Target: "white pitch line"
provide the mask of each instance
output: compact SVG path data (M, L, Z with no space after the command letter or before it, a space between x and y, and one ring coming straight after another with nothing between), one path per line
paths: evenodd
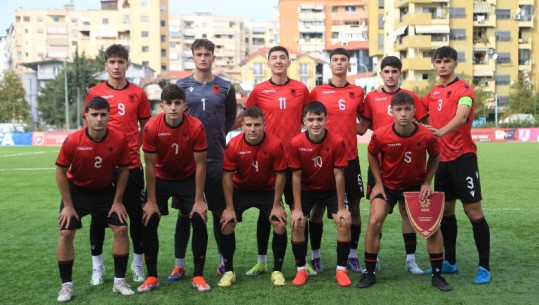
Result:
M23 153L14 154L4 155L0 155L0 158L11 157L25 156L30 155L34 155L46 153L45 151L39 151L35 152Z
M49 170L53 170L56 168L6 168L2 168L0 171L40 171Z

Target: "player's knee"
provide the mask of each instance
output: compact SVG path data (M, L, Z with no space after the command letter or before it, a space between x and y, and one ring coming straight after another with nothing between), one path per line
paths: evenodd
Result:
M286 227L283 225L278 221L271 221L272 227L273 227L273 231L277 233L278 234L282 234L286 233Z
M197 226L201 224L205 224L204 220L202 218L198 213L194 213L192 217L191 218L191 223L193 226Z
M110 226L116 238L120 237L124 238L125 237L126 239L128 232L128 227L126 226L114 226L112 225Z
M59 239L60 237L61 242L73 242L74 237L76 232L76 230L62 230L61 229Z
M221 230L221 232L226 235L230 235L230 234L234 233L235 227L235 223L233 222L228 222Z

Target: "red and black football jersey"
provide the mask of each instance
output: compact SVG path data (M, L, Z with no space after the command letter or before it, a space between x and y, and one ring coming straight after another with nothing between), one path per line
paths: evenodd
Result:
M394 118L391 109L391 100L394 95L399 92L405 92L411 94L415 101L416 114L414 118L419 119L423 118L422 109L421 102L418 96L414 92L401 88L394 92L393 93L373 91L366 95L364 105L364 112L361 116L371 121L372 127L371 125L372 130L375 130L386 125L394 123Z

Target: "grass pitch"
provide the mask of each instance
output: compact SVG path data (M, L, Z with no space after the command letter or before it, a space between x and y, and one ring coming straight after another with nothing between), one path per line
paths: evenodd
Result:
M250 209L244 216L244 222L237 225L235 266L238 283L227 289L218 288L216 273L217 259L211 226L208 221L208 230L210 235L205 277L213 289L204 295L191 288L190 277L193 260L189 249L187 259L188 277L180 282L169 283L165 280L173 265L173 232L175 218L173 214L163 218L160 227L160 245L159 270L161 286L153 292L127 297L111 294L113 270L110 248L112 233L108 231L104 252L106 272L105 284L95 287L90 285L91 265L88 236L89 217L83 218L83 229L78 231L75 241L76 258L74 268L75 295L72 304L320 304L490 304L537 304L539 297L537 289L539 279L537 233L539 215L538 198L539 143L479 143L479 164L482 177L483 205L491 230L491 266L493 279L491 284L480 286L472 284L478 260L470 224L461 208L457 210L459 232L457 251L460 274L445 276L455 289L444 294L431 287L429 277L412 275L404 271L405 255L398 215L390 215L386 220L380 255L381 267L376 285L368 289L340 288L333 279L336 256L335 232L333 223L325 220L322 253L325 272L309 279L307 286L293 287L290 283L295 273L293 256L289 244L283 271L290 284L281 288L273 288L268 274L251 277L243 274L257 261L255 232L257 212ZM3 281L0 296L0 304L55 304L60 282L56 261L56 244L58 236L57 218L60 198L54 178L54 163L60 147L0 147L0 223L1 241L0 274ZM417 261L421 268L429 268L425 239L418 237ZM368 214L368 201L362 199L361 208L363 223L359 251L362 258L363 240ZM360 150L361 170L366 171L366 146L362 145ZM134 290L139 285L132 282L130 270L126 275ZM354 286L360 275L350 273ZM272 258L270 245L269 257L270 267Z

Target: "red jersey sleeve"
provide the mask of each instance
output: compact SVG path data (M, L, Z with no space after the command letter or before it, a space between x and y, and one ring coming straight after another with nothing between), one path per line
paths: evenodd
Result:
M200 122L199 121L199 125L194 128L196 128L195 133L195 139L193 147L193 151L196 152L201 152L206 151L208 147L207 143L206 132L204 127L202 123Z
M257 101L258 93L258 86L255 86L249 95L244 107L246 109L253 106L257 106L258 104L258 99Z
M131 159L129 151L129 147L127 138L122 134L121 136L123 140L124 141L121 141L119 145L121 146L119 147L120 153L120 158L119 163L118 163L120 167L129 166L131 163Z
M139 120L145 119L149 119L151 116L150 104L146 94L144 91L141 91L141 95L139 100L138 115Z
M294 138L290 143L287 152L287 157L286 155L288 166L288 167L294 170L302 169L301 168L301 163L299 158L297 142L298 142L296 138ZM299 136L303 134L298 135Z
M430 158L435 157L439 155L440 153L440 149L438 141L434 136L433 136L429 138L426 144L427 150Z
M73 163L73 159L74 145L76 144L71 137L74 134L71 134L67 136L62 144L59 155L58 156L55 164L58 166L63 167L71 167L69 166Z
M419 99L419 103L416 103L416 112L415 116L417 121L419 121L425 118L429 115L429 105L428 107L429 101L429 99L430 91L427 95Z
M275 172L279 172L283 171L287 169L286 159L285 155L284 148L281 142L280 141L275 145L274 152L273 171Z
M376 156L379 154L380 150L380 148L379 143L377 139L377 134L375 130L372 135L368 147L368 152L373 155Z
M232 172L236 171L237 167L237 164L235 156L237 155L235 153L236 149L236 142L234 137L229 143L225 150L224 157L223 166L223 170ZM242 137L243 133L237 136L238 137Z
M339 168L343 168L348 166L348 159L346 158L345 151L345 143L343 139L342 138L338 138L335 142L334 146L335 150L334 167Z
M157 118L157 117L149 121L145 126L143 132L143 140L142 149L144 152L151 153L156 153L157 151L157 145L155 132L154 127L154 123Z

